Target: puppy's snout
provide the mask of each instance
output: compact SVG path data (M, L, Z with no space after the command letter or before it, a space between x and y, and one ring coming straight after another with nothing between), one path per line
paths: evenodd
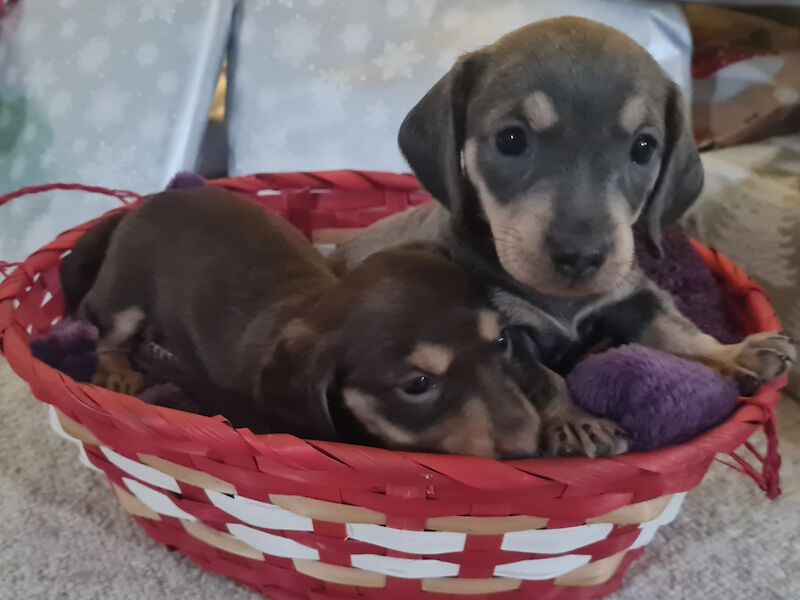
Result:
M610 249L609 245L605 243L600 244L577 246L568 246L555 241L551 243L550 256L555 269L561 274L574 279L584 279L598 272L607 260Z

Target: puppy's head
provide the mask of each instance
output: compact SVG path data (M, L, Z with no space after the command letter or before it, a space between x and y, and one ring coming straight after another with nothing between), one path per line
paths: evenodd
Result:
M632 223L642 216L657 247L663 227L679 218L699 194L703 179L701 166L686 118L680 91L646 51L622 33L592 21L569 17L535 23L510 33L491 46L464 56L409 113L399 130L399 146L422 184L453 213L457 230L462 235L493 239L492 250L503 269L519 282L547 295L574 297L606 294L623 280L633 264Z
M390 448L498 457L514 457L535 455L538 443L539 417L529 400L513 380L513 344L502 328L498 317L468 277L444 256L429 250L401 248L376 254L352 272L300 321L288 326L294 351L308 360L309 369L303 376L320 388L331 422L341 439L370 443Z

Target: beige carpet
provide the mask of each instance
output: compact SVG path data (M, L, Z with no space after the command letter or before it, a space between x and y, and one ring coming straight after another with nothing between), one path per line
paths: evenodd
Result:
M244 600L255 596L219 577L208 575L188 562L151 542L116 506L102 476L78 464L76 446L56 437L46 424L45 408L32 398L25 383L19 380L0 358L0 600ZM800 600L800 406L792 401L783 401L780 411L785 495L778 502L769 502L749 480L721 466L715 467L702 486L688 497L681 515L673 525L662 528L643 559L633 567L617 600Z

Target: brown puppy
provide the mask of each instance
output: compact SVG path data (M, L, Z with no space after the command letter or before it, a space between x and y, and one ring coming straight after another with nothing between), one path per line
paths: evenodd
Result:
M463 56L408 114L399 131L399 145L416 176L439 202L384 220L342 247L332 259L338 270L347 271L379 249L410 242L435 242L446 248L464 267L479 272L493 285L492 303L511 322L536 330L545 362L560 374L568 370L574 357L597 331L622 343L637 342L705 363L739 380L743 393L752 393L758 385L782 374L797 356L789 339L777 334L758 334L730 347L722 345L679 314L670 297L650 282L634 264L632 226L639 219L657 247L664 227L674 223L698 197L704 176L679 89L644 49L619 31L585 19L569 17L534 23L508 34L494 44ZM539 404L547 448L551 454L608 454L625 447L610 422L595 419L576 409L565 392L546 405ZM565 390L558 374L552 379Z
M102 223L83 237L61 267L67 305L80 308L101 328L101 363L96 383L133 393L141 382L126 358L134 339L145 329L182 361L192 385L211 413L222 412L237 426L248 426L261 432L289 432L309 438L372 442L388 447L498 457L531 456L537 452L539 418L527 395L553 393L544 377L529 376L530 385L523 392L510 374L514 368L510 345L482 290L441 253L418 248L398 249L376 254L339 281L311 245L291 225L257 205L218 188L159 193L126 215Z

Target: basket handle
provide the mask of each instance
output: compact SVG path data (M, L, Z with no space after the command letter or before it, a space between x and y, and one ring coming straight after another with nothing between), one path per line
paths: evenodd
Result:
M25 187L20 189L0 196L0 207L18 198L55 190L76 191L80 191L117 198L124 205L129 205L141 199L141 195L137 193L123 190L119 190L96 186L91 186L73 183L54 183ZM0 260L0 279L4 279L8 277L13 269L22 263L4 261Z
M0 196L0 207L18 198L54 190L79 191L108 196L117 198L123 205L127 205L141 199L141 195L129 191L112 189L99 186L92 186L74 183L55 183L25 187L9 193Z

